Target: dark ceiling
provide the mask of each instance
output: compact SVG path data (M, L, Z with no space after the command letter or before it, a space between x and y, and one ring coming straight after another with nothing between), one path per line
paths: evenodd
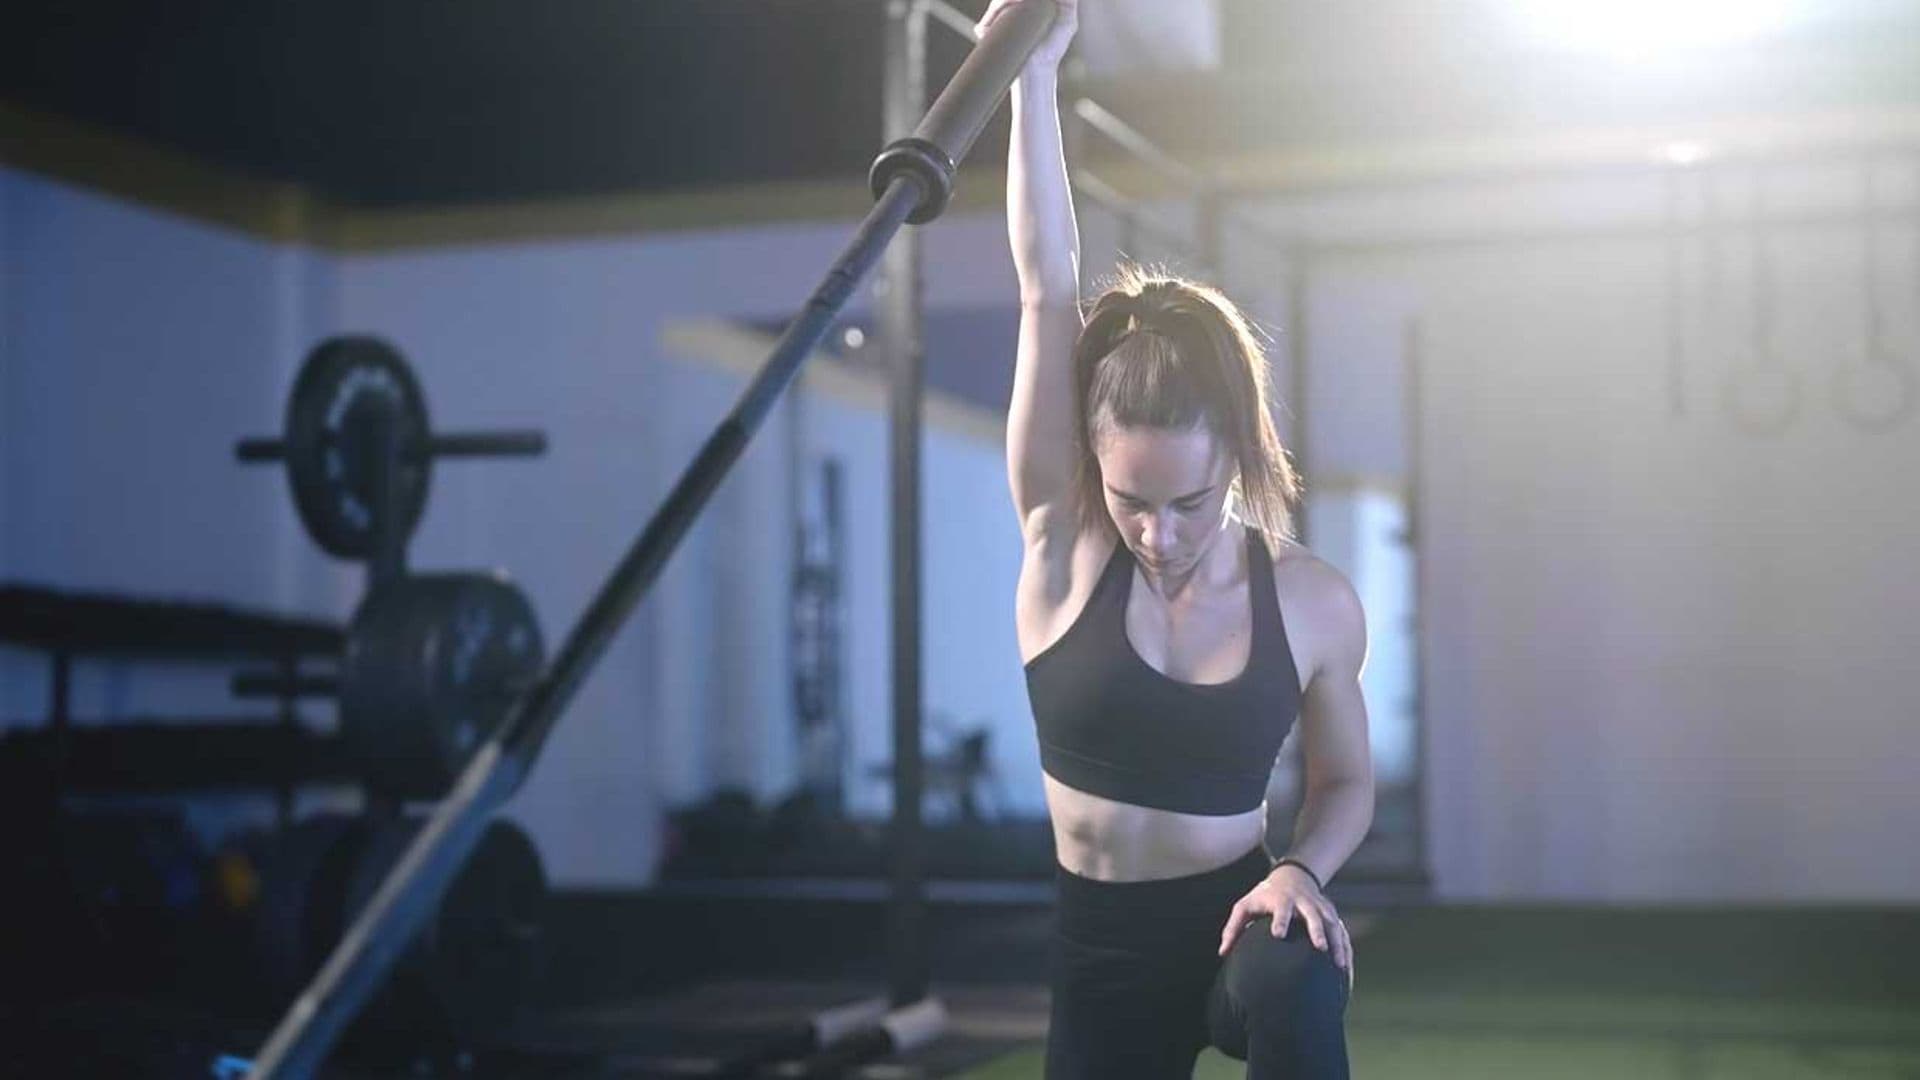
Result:
M258 177L297 181L346 204L393 205L664 188L861 172L878 145L882 14L878 0L678 0L661 3L642 0L312 0L298 3L267 0L31 0L13 5L0 41L0 95L18 104L132 134Z
M195 0L14 0L0 38L0 100L168 146L241 174L299 183L337 203L385 208L860 175L880 144L879 95L884 0ZM1351 4L1281 0L1221 0L1225 68L1208 78L1114 82L1104 96L1123 114L1180 151L1252 150L1298 142L1722 115L1744 111L1920 102L1919 4L1872 0L1828 0L1835 13L1718 77L1698 74L1647 84L1497 51L1455 5L1388 0ZM935 31L932 71L950 72L964 51L956 35ZM1005 133L992 129L975 151L976 160L1000 157Z

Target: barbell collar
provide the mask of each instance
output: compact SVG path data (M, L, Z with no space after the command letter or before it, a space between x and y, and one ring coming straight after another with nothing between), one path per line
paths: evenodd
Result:
M882 197L892 181L899 178L910 179L918 188L918 198L906 220L913 224L922 224L938 217L950 202L956 168L953 159L931 141L910 135L891 143L878 155L870 168L869 184L876 199Z

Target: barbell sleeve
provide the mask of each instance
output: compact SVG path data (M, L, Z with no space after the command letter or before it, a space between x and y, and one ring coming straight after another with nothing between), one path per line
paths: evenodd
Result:
M236 459L243 463L253 463L279 461L284 460L287 452L287 445L284 440L264 438L248 438L239 441L235 448Z
M895 179L908 175L917 182L920 197L906 220L919 225L939 217L951 197L957 163L963 160L1007 93L1017 73L1053 23L1057 6L1050 0L1035 0L1009 9L997 19L950 80L911 135L887 145L869 168L869 185L877 200Z
M428 441L428 451L432 457L528 456L544 454L549 446L545 432L534 430L476 432L432 435Z

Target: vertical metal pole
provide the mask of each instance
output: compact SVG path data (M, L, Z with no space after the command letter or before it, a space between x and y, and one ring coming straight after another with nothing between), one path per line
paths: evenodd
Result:
M1288 432L1289 448L1303 485L1295 526L1296 537L1303 544L1309 543L1307 502L1311 495L1310 412L1310 381L1307 324L1309 263L1304 251L1292 254L1287 288L1286 343L1287 347L1290 407L1293 419Z
M844 626L843 601L846 571L841 465L836 457L822 462L822 493L829 595L823 616L821 652L825 683L822 692L830 734L833 763L830 808L835 817L845 813L845 789L848 763L847 708L844 687Z
M1201 190L1196 196L1196 227L1198 232L1199 268L1202 275L1224 290L1226 286L1225 241L1223 226L1224 209L1222 196L1209 188Z
M1683 417L1686 410L1686 305L1684 267L1685 250L1681 232L1679 178L1681 166L1667 167L1662 176L1664 204L1664 260L1668 403L1670 416Z
M890 464L893 708L893 796L889 930L890 995L895 1006L913 1004L926 996L929 977L925 943L922 847L920 443L923 363L920 293L921 239L916 227L903 227L885 256L879 287L879 323L890 363ZM889 142L912 134L925 111L926 19L923 7L913 0L890 0L885 71L884 136Z
M1414 764L1411 787L1414 816L1414 863L1420 881L1431 882L1428 851L1426 762L1429 742L1427 699L1428 678L1425 574L1422 563L1426 522L1422 475L1425 435L1423 380L1426 376L1423 335L1418 318L1409 318L1405 327L1403 349L1403 385L1405 445L1406 539L1409 555L1412 612L1413 690L1410 708L1414 725Z

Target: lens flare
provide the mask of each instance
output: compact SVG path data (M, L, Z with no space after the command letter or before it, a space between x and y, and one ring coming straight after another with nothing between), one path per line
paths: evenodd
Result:
M1628 58L1640 58L1678 50L1736 43L1769 35L1787 25L1795 14L1793 0L1610 0L1604 3L1591 0L1512 0L1512 10L1523 33L1545 43Z

